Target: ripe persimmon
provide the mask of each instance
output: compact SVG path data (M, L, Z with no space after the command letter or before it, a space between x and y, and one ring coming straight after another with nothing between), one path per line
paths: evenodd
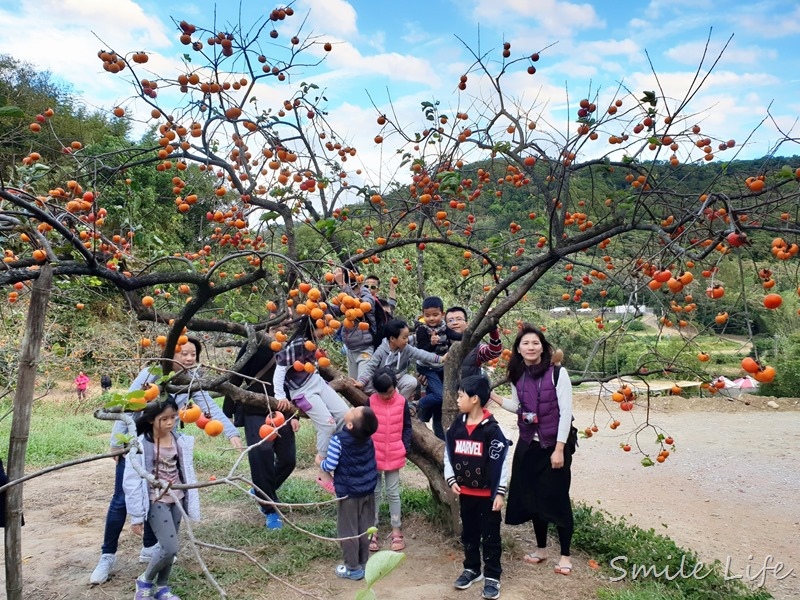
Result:
M782 296L776 293L772 293L765 296L763 302L764 306L768 309L776 309L781 306L782 302Z
M269 424L265 424L260 427L259 431L259 435L262 439L266 438L270 441L276 439L277 435L278 435L275 431L275 427Z
M266 417L265 423L271 425L275 428L279 427L285 423L286 419L283 413L276 411L271 414L271 415Z
M745 357L741 362L741 366L743 370L751 374L755 373L759 371L761 367L757 361L751 357Z
M148 402L155 400L160 394L160 388L156 385L151 383L145 391L144 399Z
M222 433L224 429L223 423L221 421L214 419L208 421L204 428L205 433L211 437L215 437Z
M191 403L193 404L188 404L183 408L179 410L179 417L182 422L187 423L194 423L202 416L202 411L198 405Z

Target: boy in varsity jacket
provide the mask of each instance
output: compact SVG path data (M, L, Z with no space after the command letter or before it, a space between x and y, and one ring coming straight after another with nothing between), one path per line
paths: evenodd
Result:
M458 394L458 406L460 413L446 433L444 475L447 483L455 493L460 495L460 513L462 525L462 541L465 555L463 572L453 584L458 589L466 589L485 578L482 598L500 598L501 559L502 551L500 532L501 516L509 473L505 460L507 450L510 445L496 420L485 408L490 396L490 382L483 376L472 376L462 379ZM481 571L481 546L483 550L483 571Z

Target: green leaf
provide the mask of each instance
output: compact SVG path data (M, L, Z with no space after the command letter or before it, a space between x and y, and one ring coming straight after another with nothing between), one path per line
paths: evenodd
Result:
M355 596L355 600L375 600L377 597L372 589L369 587L358 591Z
M116 393L112 394L110 399L103 404L103 408L107 410L108 409L118 407L125 407L127 403L127 399L125 399L121 394Z
M19 107L13 106L2 106L0 109L0 118L4 117L11 118L20 118L24 117L24 112Z
M125 407L125 411L138 412L142 410L146 407L147 402L143 400L133 400L135 401L128 402Z
M424 109L429 108L433 108L434 105L431 102L427 101L423 101L421 104L421 105Z
M145 390L135 390L128 392L123 396L127 400L134 400L143 399L145 395Z
M367 561L365 577L368 587L372 586L378 581L390 573L400 564L405 560L405 554L386 550L375 552Z
M112 437L112 442L119 444L126 445L131 442L133 436L128 434L116 433Z
M649 456L645 456L641 461L642 466L645 467L650 467L654 465L653 461Z
M657 99L654 91L647 91L643 92L644 96L640 100L640 102L649 104L652 106L656 106L657 102Z
M184 53L183 56L184 60L187 62L191 63L192 60L190 55L188 53Z

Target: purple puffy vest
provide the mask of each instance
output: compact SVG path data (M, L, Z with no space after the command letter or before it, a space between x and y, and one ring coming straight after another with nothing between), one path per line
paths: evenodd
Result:
M556 444L560 414L558 404L558 399L555 386L553 382L553 366L550 366L542 376L534 379L526 370L515 385L520 405L518 413L518 423L520 434L520 439L529 444L533 441L534 434L538 434L540 444L542 448L550 448ZM537 415L538 423L528 424L522 420L522 412L533 413Z

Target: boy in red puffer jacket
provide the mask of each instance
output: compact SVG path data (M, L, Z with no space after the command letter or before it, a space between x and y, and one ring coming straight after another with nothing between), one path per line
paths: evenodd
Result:
M384 480L387 499L389 504L390 518L392 530L390 549L397 552L406 548L402 530L399 480L400 469L406 464L406 456L410 449L412 433L410 409L407 400L398 392L396 375L392 369L384 367L376 371L372 378L372 385L376 392L370 396L369 403L378 420L378 429L373 436L378 474L378 480L375 490L375 525L378 526L378 515L382 492L381 487ZM376 533L371 536L369 549L373 552L380 550L379 537Z

